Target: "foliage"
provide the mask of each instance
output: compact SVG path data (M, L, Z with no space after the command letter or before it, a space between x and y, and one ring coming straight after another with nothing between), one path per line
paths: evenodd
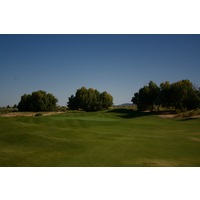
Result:
M70 95L72 96L68 98L69 100L67 103L68 107L72 110L76 110L81 109L87 111L96 111L104 109L107 109L112 106L113 102L113 97L105 91L101 93L95 89L91 88L87 89L85 87L81 87L83 88L77 89L75 97L74 95Z
M78 110L79 106L78 105L77 99L74 95L70 95L72 96L68 98L69 100L67 103L68 108L71 110Z
M111 95L104 91L105 92L101 93L99 99L100 97L101 108L103 108L107 109L112 106L113 102L113 97Z
M66 107L68 106L57 106L56 109L57 112L66 112L68 108Z
M167 81L160 84L159 88L154 82L150 81L148 86L145 86L138 91L140 92L135 93L133 99L132 97L132 102L137 105L138 109L141 110L153 110L153 108L157 106L159 108L160 106L168 108L173 108L177 110L188 110L195 109L200 107L200 91L188 80L182 80L171 84Z
M158 86L152 81L150 81L148 85L149 86L145 86L138 91L140 92L135 93L133 99L132 97L132 102L137 105L139 110L153 110L154 106L159 105L159 94L160 90Z
M4 113L17 112L18 110L19 109L15 107L11 108L13 107L6 108L8 107L0 107L0 113Z
M39 90L40 91L32 92L32 94L23 94L25 95L21 96L21 100L18 105L19 112L20 111L36 111L34 112L43 111L54 111L56 108L56 104L58 100L52 95L54 94L46 93L45 91Z
M171 86L169 82L167 81L160 84L160 101L162 106L165 107L170 107L171 105Z

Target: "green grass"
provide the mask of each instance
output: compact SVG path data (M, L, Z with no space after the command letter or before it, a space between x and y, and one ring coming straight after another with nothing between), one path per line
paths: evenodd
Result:
M200 119L164 119L150 113L142 113L136 112L126 109L117 109L113 110L100 112L68 112L64 114L38 117L12 117L8 118L0 117L0 166L73 166L113 166L200 166Z

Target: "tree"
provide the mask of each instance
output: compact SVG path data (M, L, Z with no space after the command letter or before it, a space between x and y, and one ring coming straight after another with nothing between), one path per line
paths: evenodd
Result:
M54 111L56 108L56 104L58 100L53 96L53 94L48 93L48 95L45 91L39 90L40 91L32 92L32 94L23 94L25 95L21 96L21 100L18 105L19 112L20 111L33 111L37 112L42 111Z
M150 81L148 85L149 86L144 86L143 88L139 89L139 92L135 93L133 99L132 97L132 102L137 105L138 109L141 110L151 110L151 112L154 108L154 106L158 106L160 105L159 94L160 90L158 86L152 81Z
M183 110L188 110L195 109L200 107L200 90L196 87L188 80L180 80L182 81L175 82L171 84L167 81L166 82L162 82L159 87L152 81L149 82L148 86L144 86L144 87L139 89L139 90L140 91L135 93L133 99L132 97L132 102L137 105L138 109L141 110L152 110L156 106L160 106L167 108L171 107L171 108Z
M89 88L87 91L87 99L86 97L87 101L85 103L85 107L81 109L83 109L87 111L95 111L100 110L100 98L99 100L100 93L96 90L92 88Z
M149 97L148 95L149 101L149 105L152 112L154 108L154 106L158 106L158 110L159 109L160 103L160 89L157 85L157 84L152 81L150 81L148 86L149 90Z
M105 91L101 93L100 96L100 104L101 108L103 108L107 109L112 106L113 102L113 97Z
M85 87L81 87L83 88L77 89L75 96L74 95L70 95L72 96L68 98L67 106L72 110L76 110L81 109L87 111L97 111L103 109L107 109L112 105L113 101L113 99L111 95L106 92L101 93L95 89L91 88L87 89Z
M139 92L135 92L137 93L134 93L134 98L133 96L131 101L134 103L132 104L134 104L138 106L139 106L140 102L139 96Z
M200 92L197 90L190 90L189 92L188 90L188 95L186 97L183 102L183 104L187 110L190 110L195 109L200 107Z
M88 100L87 95L87 89L85 87L81 87L83 88L78 89L75 96L77 104L77 107L81 109L84 109L87 105L88 101L87 103Z
M149 101L149 97L148 99L149 95L149 90L148 86L144 86L144 87L140 89L138 93L136 93L137 97L137 103L136 101L132 103L135 103L137 106L139 110L148 110L149 108L149 103L150 105Z
M23 94L25 95L21 96L21 100L18 105L19 112L20 111L31 111L32 104L31 99L31 95L29 94Z
M165 81L167 82L162 82L160 85L160 102L162 107L170 108L168 107L170 107L172 103L171 102L171 83L170 85L169 81Z
M186 110L190 108L190 103L194 100L195 94L196 93L193 84L188 80L183 80L176 82L171 85L171 103L175 108L176 109Z
M71 110L77 110L79 108L78 105L77 99L74 95L70 95L72 96L68 98L69 101L67 103L68 108Z

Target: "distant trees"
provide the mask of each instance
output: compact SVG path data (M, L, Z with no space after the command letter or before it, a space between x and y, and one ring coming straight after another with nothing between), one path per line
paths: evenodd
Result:
M159 87L155 82L151 81L146 85L139 89L139 91L134 94L131 101L137 106L138 110L150 110L152 111L156 109L159 111L160 107L169 109L186 110L190 110L200 108L200 88L195 87L189 80L182 80L172 83L167 81L161 83ZM77 90L75 95L71 95L68 99L67 105L69 109L74 110L96 111L104 109L107 109L112 106L113 102L113 97L105 91L101 93L98 90L91 88L88 89L84 87ZM56 97L51 94L41 90L37 91L31 93L33 94L25 94L21 96L21 99L17 107L19 111L32 111L36 112L43 111L53 111L57 109L56 104L58 101Z
M195 109L200 107L200 90L195 87L189 80L182 80L171 84L167 81L160 84L160 88L152 81L149 82L148 86L145 86L142 88L136 93L135 93L133 99L132 97L132 102L137 105L138 109L141 110L152 110L156 107L159 109L160 106L167 108L171 107L171 108L183 110L188 110Z
M19 112L20 111L36 111L34 112L43 111L54 111L56 108L56 104L58 100L52 95L54 94L47 93L44 91L40 90L38 91L32 92L32 94L24 94L22 97L21 95L21 99L18 105Z
M108 109L113 103L113 97L109 94L107 92L103 92L101 93L95 89L90 88L88 89L87 90L84 86L76 91L76 96L72 95L68 98L69 100L67 103L69 109L74 110L83 109L81 110L90 111L97 111L103 109ZM21 99L17 107L19 111L31 111L35 112L48 111L54 111L58 109L56 105L57 101L58 101L56 97L53 96L53 94L47 93L44 91L40 90L38 91L32 92L32 94L25 94L21 96Z
M95 89L91 88L87 89L85 87L81 87L83 88L77 89L75 96L74 95L70 95L72 96L68 98L70 100L67 102L67 106L72 110L76 110L81 109L87 111L96 111L104 109L108 109L113 103L113 97L109 94L106 92L101 93Z

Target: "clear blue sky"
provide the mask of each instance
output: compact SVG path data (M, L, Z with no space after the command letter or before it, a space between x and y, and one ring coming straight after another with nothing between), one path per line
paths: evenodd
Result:
M131 103L131 99L136 91L152 80L159 84L166 80L173 82L183 79L189 79L200 87L200 35L0 35L0 68L1 72L0 85L0 106L4 106L17 104L20 100L21 95L39 90L44 90L55 95L59 99L58 105L66 105L69 96L75 93L77 89L83 86L95 88L101 92L106 91L114 97L114 104Z

